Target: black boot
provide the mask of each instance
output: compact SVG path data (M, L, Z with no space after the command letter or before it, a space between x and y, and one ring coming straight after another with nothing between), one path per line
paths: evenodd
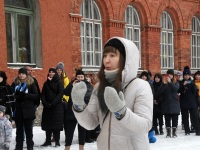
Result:
M165 128L167 129L167 133L166 138L170 137L171 139L171 128L169 127Z
M176 131L176 127L173 127L172 130L172 137L175 137L173 138L177 137Z
M155 133L155 135L159 135L158 128L156 127L154 127Z
M49 141L45 141L45 143L40 146L46 147L47 146L51 146L51 141L47 142Z
M196 132L192 124L191 127L190 133L195 133Z
M55 147L56 147L60 146L60 142L56 141L55 143Z
M164 134L162 126L159 126L160 134L161 135L163 135Z

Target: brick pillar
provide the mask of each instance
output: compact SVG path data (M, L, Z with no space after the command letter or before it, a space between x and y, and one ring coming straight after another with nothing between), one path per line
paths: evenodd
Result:
M72 47L71 50L72 57L71 61L73 69L73 73L75 70L75 68L80 68L81 66L81 49L80 44L81 46L80 35L80 24L82 16L81 16L78 14L76 14L70 13L71 27L71 36L69 37L71 40Z
M142 33L142 38L143 36L142 43L142 47L141 52L142 58L141 56L142 62L142 69L147 69L151 71L152 73L152 75L158 72L160 72L161 65L160 61L160 27L158 26L148 26L146 27L145 27L143 32Z
M178 61L178 62L176 66L177 69L182 70L183 70L184 65L185 66L187 66L191 67L191 46L190 48L191 44L191 30L179 30L178 32L178 36L177 41L179 41L178 45L177 43L177 48L175 50L175 61L179 60Z
M116 20L110 19L110 22L106 23L108 24L108 30L110 33L109 39L110 38L114 36L124 37L124 30L125 22L120 20ZM103 42L105 43L108 39L107 39Z

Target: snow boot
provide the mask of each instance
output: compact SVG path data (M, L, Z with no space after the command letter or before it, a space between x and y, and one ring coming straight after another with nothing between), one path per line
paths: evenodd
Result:
M167 133L166 138L170 137L171 139L171 128L169 127L165 128L167 129Z
M41 145L42 147L51 146L51 140L50 142L46 141L45 142L45 143Z
M173 127L172 130L172 137L175 137L173 138L177 137L176 131L176 127Z

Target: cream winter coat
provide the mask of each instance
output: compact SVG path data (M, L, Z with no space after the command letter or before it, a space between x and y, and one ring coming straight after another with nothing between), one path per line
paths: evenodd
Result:
M98 83L95 87L89 103L83 112L79 112L73 111L79 123L86 129L91 130L95 128L100 123L101 131L97 140L97 146L98 150L150 150L149 146L148 133L152 126L153 102L153 98L151 89L149 83L143 80L138 78L134 79L137 75L137 71L139 66L139 52L137 48L134 43L130 41L123 38L113 37L120 40L124 44L126 51L126 60L124 69L122 73L122 81L123 91L125 98L127 110L125 116L120 120L116 119L115 115L110 112L107 116L100 111L97 95Z

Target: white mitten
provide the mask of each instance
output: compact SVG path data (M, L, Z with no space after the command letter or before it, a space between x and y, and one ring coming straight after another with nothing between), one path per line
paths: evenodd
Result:
M120 91L119 94L120 95L118 95L116 90L114 88L110 87L106 87L104 92L104 96L105 102L108 108L111 112L118 112L124 108L125 106L124 94Z
M85 105L84 98L87 91L87 87L85 83L81 81L81 82L75 84L72 89L71 94L72 99L74 107L77 111L82 111L85 107L86 103Z

